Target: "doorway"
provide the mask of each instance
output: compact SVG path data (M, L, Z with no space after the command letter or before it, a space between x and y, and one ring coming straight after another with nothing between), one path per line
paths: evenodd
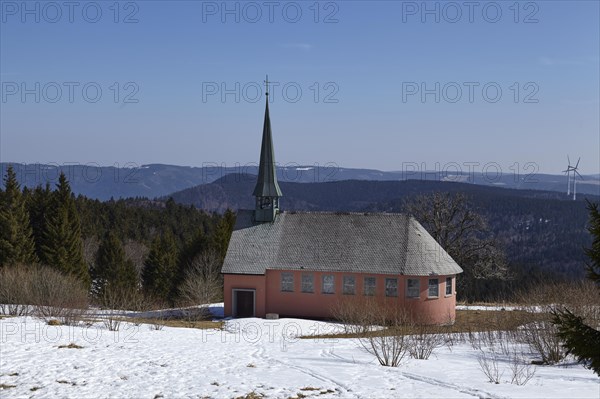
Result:
M238 318L253 317L255 316L255 290L251 289L233 289L233 316Z

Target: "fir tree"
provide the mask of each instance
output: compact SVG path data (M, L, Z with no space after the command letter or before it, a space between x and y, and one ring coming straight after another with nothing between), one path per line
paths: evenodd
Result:
M574 314L567 309L557 309L553 311L553 322L558 326L558 335L564 342L563 346L567 349L567 353L572 354L577 357L578 361L586 363L587 367L593 369L596 374L600 376L600 331L586 324L583 318ZM588 278L595 282L597 287L600 289L600 214L597 203L592 203L588 202L588 208L590 216L590 221L588 229L593 239L591 248L587 248L585 251L590 260L587 266Z
M27 195L25 196L30 218L30 223L32 228L34 243L35 241L35 249L38 259L43 259L42 245L44 240L44 232L46 228L46 215L50 210L52 198L52 192L49 184L47 183L44 188L38 186L33 190L28 191Z
M52 204L46 217L43 238L43 243L41 247L43 263L55 268L64 273L74 275L86 284L90 283L89 269L84 260L80 221L71 190L65 175L61 172L57 189L52 196Z
M193 238L187 241L184 245L180 253L178 263L178 271L175 280L175 285L177 286L181 284L187 274L194 259L200 254L211 248L211 242L209 238L202 227L197 230L197 231Z
M177 271L178 261L178 251L172 232L168 231L160 237L157 236L153 241L147 258L145 262L142 277L144 289L147 293L164 300L171 300Z
M21 192L13 167L9 166L7 169L7 174L5 178L5 189L0 204L0 266L11 265L20 263L25 264L29 264L37 262L37 257L35 254L35 245L29 218L24 197Z
M133 262L127 258L121 242L113 232L109 230L105 235L100 245L97 253L94 271L95 283L95 291L98 296L102 297L107 289L115 290L115 292L133 292L137 290L138 286L138 276Z
M227 251L228 246L235 223L236 217L235 213L228 209L223 216L219 221L216 227L213 237L213 245L220 257L221 263L224 259Z

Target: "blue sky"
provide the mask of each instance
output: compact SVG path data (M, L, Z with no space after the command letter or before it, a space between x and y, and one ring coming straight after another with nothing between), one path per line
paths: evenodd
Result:
M278 164L331 164L399 171L409 161L432 169L454 163L460 165L497 163L505 174L535 164L539 173L559 173L566 165L566 156L581 157L580 171L585 174L600 173L599 77L600 15L599 1L474 2L471 9L462 2L341 1L337 2L260 2L142 1L117 3L113 1L80 2L71 10L61 2L28 2L25 10L22 2L1 1L0 78L2 85L0 104L0 161L9 162L96 163L101 165L163 163L196 166L214 162L230 165L257 162L264 109L263 82L265 74L280 84L272 89L271 116Z

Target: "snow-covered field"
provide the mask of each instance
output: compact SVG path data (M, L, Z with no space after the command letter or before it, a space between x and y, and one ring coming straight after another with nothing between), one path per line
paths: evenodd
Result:
M228 320L224 330L212 329L207 330L165 327L161 330L152 329L149 325L122 324L119 332L110 332L100 323L85 327L49 326L44 321L28 317L0 319L0 397L58 397L81 398L95 397L140 398L203 397L226 398L243 397L250 393L271 398L307 397L320 398L395 398L404 397L471 398L600 398L600 382L593 372L573 363L557 366L539 366L532 380L525 386L511 385L508 369L501 384L490 384L478 365L477 352L467 343L438 348L429 360L406 359L399 368L382 367L352 339L297 339L299 335L334 333L339 326L331 323L292 319L269 320L257 319ZM58 348L72 343L82 348Z

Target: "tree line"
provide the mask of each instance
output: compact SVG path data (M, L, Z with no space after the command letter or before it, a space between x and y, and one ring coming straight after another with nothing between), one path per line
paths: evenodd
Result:
M171 199L160 201L137 198L102 202L73 194L67 178L62 173L53 189L48 185L21 189L13 169L9 167L4 178L4 189L0 191L0 268L19 265L23 267L49 267L76 278L90 291L100 304L108 293L123 292L139 294L170 305L180 303L181 298L190 298L184 287L190 286L189 278L210 275L208 281L221 285L219 271L224 258L235 219L233 212L227 211L223 214L207 213L188 206L178 205Z

